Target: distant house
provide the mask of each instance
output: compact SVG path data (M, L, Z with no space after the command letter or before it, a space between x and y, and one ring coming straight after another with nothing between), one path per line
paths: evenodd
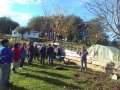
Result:
M39 37L39 32L37 31L29 31L31 32L26 32L23 34L23 38L26 39L38 39ZM22 35L16 31L14 29L12 32L12 38L20 38L21 40L22 36Z

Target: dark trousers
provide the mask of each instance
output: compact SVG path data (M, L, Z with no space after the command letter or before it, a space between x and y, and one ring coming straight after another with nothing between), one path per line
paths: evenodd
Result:
M34 60L36 60L36 57L39 62L39 54L38 53L34 53Z
M21 58L20 63L20 67L23 67L25 59L26 58Z
M27 57L29 60L29 54L28 52Z
M83 69L83 62L86 70L87 68L87 58L81 58L81 69Z
M41 58L40 63L43 64L44 64L45 56L45 54L41 54Z
M28 65L29 63L30 65L32 61L34 56L34 53L29 53Z

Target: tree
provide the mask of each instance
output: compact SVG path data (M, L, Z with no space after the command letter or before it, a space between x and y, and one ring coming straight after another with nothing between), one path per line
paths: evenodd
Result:
M106 32L110 31L114 32L114 33L117 37L118 38L120 39L120 0L89 0L89 2L86 2L86 0L82 1L81 1L87 9L87 10L97 17L102 19L103 21L103 25L101 26L105 29L103 30L107 30Z
M40 32L42 28L41 23L39 22L41 22L43 17L38 16L36 17L32 17L29 21L27 25L27 27L31 28L33 30L39 31Z
M54 10L55 14L51 16L50 17L52 21L51 24L50 28L51 27L52 28L53 40L53 42L55 42L57 38L57 35L62 35L63 34L63 30L62 32L63 28L62 30L63 27L64 25L67 21L68 20L64 17L63 13L64 15L67 11L67 10L62 8L58 5L54 5Z
M118 41L115 40L115 38L112 42L111 40L111 45L117 48L118 48Z
M103 38L105 33L102 27L101 19L100 18L96 18L94 19L93 19L88 22L87 21L88 27L87 26L88 32L88 34L89 40L91 44L95 44L96 43Z
M50 22L50 18L45 16L35 16L37 17L32 17L29 21L27 25L27 27L31 28L33 30L40 32L42 39L44 36L46 32L47 34L47 36L50 30L49 24Z
M14 30L18 25L19 27L19 24L11 19L7 17L0 17L0 29L2 34L11 34L12 30Z
M24 36L24 33L29 31L30 29L26 27L22 26L23 27L18 26L15 30L22 35L22 41L24 39L23 34Z
M71 42L74 37L74 34L79 41L81 38L79 38L80 31L81 33L83 29L82 30L83 26L83 20L81 18L74 15L71 15L64 17L67 18L67 22L65 23L62 29L63 35L63 36L67 37Z

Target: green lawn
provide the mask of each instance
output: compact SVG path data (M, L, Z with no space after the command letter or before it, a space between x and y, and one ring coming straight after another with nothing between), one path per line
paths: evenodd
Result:
M24 69L22 70L17 69L18 73L14 74L12 72L11 76L11 80L13 83L13 85L8 87L11 89L9 90L120 90L120 83L118 79L118 81L115 81L111 80L109 75L100 72L96 72L89 69L88 71L81 71L77 70L80 68L78 66L72 63L68 63L68 65L64 65L60 62L55 60L54 65L47 65L47 64L47 60L45 65L43 65L39 64L39 62L34 60L32 65L29 66L25 63ZM64 70L56 70L52 68L55 66L57 65L62 65L64 68ZM117 89L118 87L119 89Z
M47 65L47 62L46 65L40 65L38 61L34 61L33 64L34 65L28 66L26 63L24 69L22 70L18 70L20 69L16 70L19 72L16 74L11 74L11 81L14 82L13 86L9 87L12 89L10 90L65 90L70 87L71 88L77 89L79 90L81 87L76 84L72 79L71 76L73 73L73 68L78 68L77 66L71 65L65 66L67 65L63 65L65 69L63 70L55 70L53 69L54 65ZM56 62L55 60L55 65L61 64L61 62Z

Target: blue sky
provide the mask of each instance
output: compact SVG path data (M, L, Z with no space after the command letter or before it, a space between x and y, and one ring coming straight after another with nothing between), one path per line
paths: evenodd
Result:
M26 26L28 22L28 20L34 16L39 16L37 15L41 16L45 15L42 8L46 7L46 10L50 12L50 15L55 14L54 10L52 9L54 9L54 5L59 5L63 10L63 8L68 10L67 11L65 14L68 15L73 14L81 17L84 21L92 19L94 16L91 15L83 5L80 1L82 0L1 0L0 5L3 8L0 8L0 17L4 16L8 16L9 17L15 21L16 21L22 26ZM88 0L87 0L88 2L90 1Z

